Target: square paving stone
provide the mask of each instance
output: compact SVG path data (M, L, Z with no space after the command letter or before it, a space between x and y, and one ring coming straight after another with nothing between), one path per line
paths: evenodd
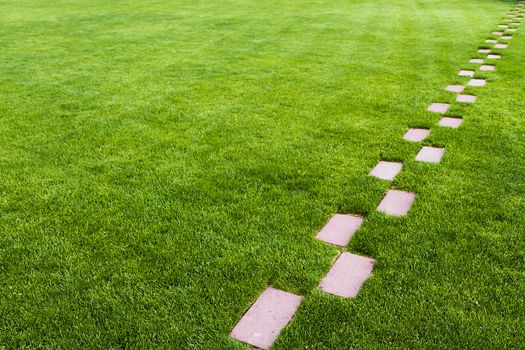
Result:
M447 91L457 93L462 92L464 90L464 86L462 85L449 85L444 89Z
M489 54L488 56L487 54L487 59L500 59L501 57L501 55L497 54Z
M469 63L476 64L481 64L485 61L483 59L479 59L475 58L477 59L471 59L470 58Z
M346 252L343 252L332 266L327 274L321 281L318 288L327 293L347 298L355 298L362 286L372 273L375 260L370 258L357 255Z
M438 113L445 113L447 112L450 105L446 103L433 103L428 107L428 111Z
M389 215L396 216L403 216L407 214L412 205L415 198L415 194L413 193L396 190L389 190L379 205L377 209L378 211Z
M474 76L475 72L471 70L460 70L458 74L460 76L466 76L470 77Z
M444 127L457 128L462 124L463 120L460 118L444 117L439 121L438 125Z
M495 49L505 49L509 46L507 44L503 44L500 43L496 44L494 46Z
M346 246L354 234L360 227L365 220L361 217L356 215L340 214L335 214L321 230L316 236L319 239L327 243L342 246Z
M269 349L282 330L291 320L301 302L302 297L291 293L268 287L244 315L229 335L233 338L262 349Z
M491 52L490 49L479 49L478 52L479 53L487 54Z
M405 140L413 142L419 142L423 140L430 134L430 130L426 129L412 128L410 128L405 134L403 137Z
M444 148L440 148L424 146L425 147L422 147L418 154L417 154L415 159L418 161L433 163L439 163L445 151L445 149Z
M402 163L398 162L379 161L375 167L371 171L369 175L385 180L393 180L397 174L401 171L402 167Z
M495 70L495 66L493 65L481 65L480 68L480 70L485 71L493 71Z
M468 103L474 103L476 100L476 96L463 94L461 94L457 96L456 99L457 102Z
M486 84L486 80L484 79L471 79L468 83L469 86L477 86L477 87L481 86L485 86Z

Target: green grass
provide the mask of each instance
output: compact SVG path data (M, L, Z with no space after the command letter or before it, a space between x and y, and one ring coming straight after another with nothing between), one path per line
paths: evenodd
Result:
M476 73L489 79L486 87L465 90L479 96L475 106L452 105L451 114L464 116L464 124L456 130L435 127L440 116L426 112L428 103L453 101L454 95L443 90L447 84L467 82L456 71L476 67L467 63L515 2L510 0L184 1L1 1L0 15L0 348L116 348L248 349L227 336L243 313L268 285L306 295L298 313L273 346L277 349L416 348L521 348L525 346L525 103L524 28L516 33L494 72ZM377 258L375 272L355 300L340 299L315 290L338 251L315 239L315 234L335 211L366 214L366 223L349 244L348 251ZM404 170L390 186L418 193L416 201L407 218L390 218L374 211L390 184L366 175L379 159L404 161ZM407 127L432 127L427 143L447 147L441 165L414 162L419 145L401 140Z

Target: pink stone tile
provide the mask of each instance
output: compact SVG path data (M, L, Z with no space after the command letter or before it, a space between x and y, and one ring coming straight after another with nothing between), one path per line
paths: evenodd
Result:
M418 161L434 163L439 163L445 151L445 149L444 148L440 148L424 146L419 152L416 156L416 160Z
M267 349L271 346L282 330L290 321L300 304L302 297L270 287L269 286L244 315L239 322L234 328L230 334L231 337L259 348L263 349Z
M493 65L481 65L480 68L480 70L485 71L493 71L495 70L495 66Z
M491 39L486 39L485 42L488 43L497 43L497 40Z
M478 52L479 53L487 54L491 52L490 49L479 49Z
M457 102L468 103L474 103L476 100L476 96L463 94L461 94L457 96L456 99Z
M486 84L486 80L484 79L471 79L468 83L467 85L472 86L480 87L481 86L485 86Z
M460 70L458 74L460 76L466 76L470 77L474 76L474 71L470 70Z
M347 298L355 298L365 281L369 278L372 273L373 267L375 260L370 258L364 257L346 252L343 252L332 266L326 276L321 281L318 288L327 293Z
M462 85L449 85L444 89L447 91L453 92L456 93L462 92L464 90L464 86Z
M496 44L494 46L495 49L505 49L509 46L507 44L503 44L500 43Z
M443 117L438 124L440 126L444 127L457 128L462 124L463 120L460 118Z
M499 36L503 35L503 32L499 31L492 32L493 35Z
M413 193L396 190L389 190L386 195L378 206L377 210L386 214L396 216L403 216L407 214L412 205L415 198L415 194Z
M404 138L405 140L413 142L419 142L423 140L430 134L430 130L426 129L411 128L405 133Z
M445 103L433 103L428 107L428 111L438 113L446 113L450 105Z
M376 165L371 171L369 175L385 180L393 180L397 174L401 171L402 167L402 163L397 162L379 161Z
M469 63L476 64L481 64L485 61L482 59L471 59L470 58Z
M328 222L318 233L316 237L324 242L340 246L346 246L356 231L357 231L364 221L362 217L354 215L339 214L335 214Z
M497 54L489 54L487 57L487 59L500 59L501 57L501 55Z

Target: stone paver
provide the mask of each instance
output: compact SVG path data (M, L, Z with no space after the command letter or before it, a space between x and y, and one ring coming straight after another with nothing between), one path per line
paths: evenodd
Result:
M457 96L456 99L457 102L468 103L474 103L476 100L476 96L463 94L461 94Z
M493 71L495 70L495 66L493 65L481 65L480 68L480 70L485 71Z
M326 276L321 281L318 288L327 293L347 298L355 298L365 281L369 278L372 273L375 260L370 258L357 255L346 252L343 252L332 266Z
M503 44L500 43L496 44L494 46L495 49L505 49L509 46L507 44Z
M469 63L476 64L481 64L485 61L483 59L473 58L475 59L471 59L470 58Z
M316 237L324 242L340 246L346 246L354 234L360 227L365 220L361 217L356 215L340 214L335 214L328 222L318 233Z
M377 165L372 169L369 175L385 180L393 180L397 174L401 171L402 167L402 163L398 162L379 161Z
M460 70L458 74L460 76L466 76L470 77L474 76L475 72L471 70Z
M415 194L398 190L389 190L379 205L377 209L378 211L389 215L396 216L403 216L407 214L412 205L415 198Z
M488 43L497 43L497 40L493 39L486 39L485 42Z
M492 32L493 35L499 36L503 35L503 32L499 31Z
M464 86L462 85L449 85L444 89L447 91L457 93L462 92L464 90Z
M444 148L440 148L424 146L419 152L416 156L415 160L419 161L433 163L439 163L445 151L445 149Z
M486 84L486 80L484 79L471 79L468 83L467 85L472 86L480 87L481 86L485 86Z
M302 297L291 293L268 287L263 293L244 315L229 335L233 338L262 349L269 349L282 330L290 321L300 304Z
M405 134L403 137L405 140L413 142L419 142L425 139L430 134L430 130L426 129L414 128L410 128Z
M504 40L511 40L512 38L512 36L502 36L501 39Z
M447 112L450 105L446 103L433 103L428 107L428 111L438 113L445 113Z
M457 128L462 124L463 120L460 118L444 117L439 121L438 125L444 127Z
M490 49L478 49L478 53L480 53L487 54L491 52Z
M500 59L501 57L501 55L497 54L489 54L488 56L487 54L487 59Z
M514 33L518 30L515 28L510 28L512 29L507 29L507 32L512 33Z
M508 25L499 25L498 28L503 29L507 29L508 27Z

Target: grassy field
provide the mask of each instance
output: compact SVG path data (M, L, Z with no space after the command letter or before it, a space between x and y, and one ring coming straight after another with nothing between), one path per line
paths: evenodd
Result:
M468 81L456 75L460 68L472 68L468 61L515 2L508 0L402 0L266 1L244 0L204 1L58 1L0 0L0 348L116 348L248 349L227 336L243 313L268 285L306 295L297 315L273 346L277 349L416 348L525 348L525 98L524 32L517 32L494 72L487 72L488 86L465 90L479 96L475 105L452 107L451 114L464 116L464 124L457 130L434 127L440 116L425 111L429 103L453 101L454 95L443 90L446 85ZM337 255L337 250L315 239L315 234L335 211L366 214L367 221L351 242L347 250L377 259L375 272L354 301L317 292L316 286ZM366 175L379 159L404 161L404 169L391 187L417 192L416 203L406 218L391 218L374 211L390 184ZM447 147L442 164L422 164L413 160L419 146L401 139L407 127L432 127L427 143Z

